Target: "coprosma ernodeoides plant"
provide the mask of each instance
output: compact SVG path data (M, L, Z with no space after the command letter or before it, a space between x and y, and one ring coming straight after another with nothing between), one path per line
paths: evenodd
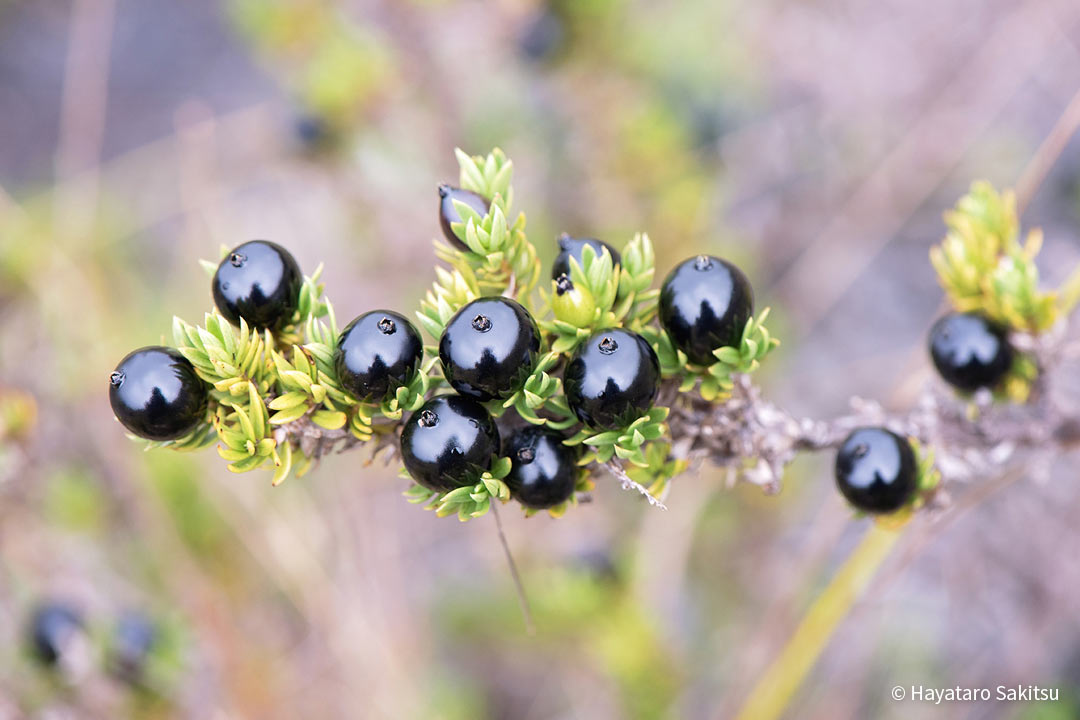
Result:
M654 249L647 234L637 234L619 250L603 241L561 235L549 280L525 231L525 215L512 213L512 164L499 149L479 158L458 151L459 186L438 185L438 277L413 316L386 309L367 310L341 330L319 279L321 268L306 278L286 248L255 239L224 252L219 264L207 263L215 307L200 326L173 319L174 347L145 347L129 353L110 375L109 398L118 421L150 446L189 450L213 444L234 473L271 467L275 486L292 474L303 475L324 453L363 446L403 463L409 501L463 520L483 516L494 502L518 501L529 515L541 509L559 517L606 472L661 506L674 478L702 457L752 475L765 460L754 453L760 443L735 441L738 437L787 432L779 470L796 450L836 449L835 478L839 491L856 510L895 524L935 497L943 478L919 423L897 421L862 427L839 423L813 435L807 422L759 423L747 409L758 399L747 378L779 344L766 328L767 308L755 314L754 291L745 273L723 258L700 254L683 261L654 289ZM928 342L933 363L972 423L1002 405L1025 406L1039 390L1046 363L1038 338L1052 335L1080 296L1074 280L1057 293L1040 291L1035 260L1042 238L1035 230L1021 243L1014 196L978 182L947 217L948 235L930 256L953 309L933 325Z

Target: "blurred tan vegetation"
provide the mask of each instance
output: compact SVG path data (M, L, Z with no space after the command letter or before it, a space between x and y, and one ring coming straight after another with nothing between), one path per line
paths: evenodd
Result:
M664 514L610 483L562 519L502 513L537 618L537 635L526 635L492 522L439 519L405 502L396 468L366 467L358 453L330 458L308 476L272 489L263 474L230 475L214 453L142 452L112 419L106 398L107 373L129 349L162 341L173 315L197 321L212 302L198 259L257 236L288 246L308 273L325 261L324 281L342 320L379 305L410 313L433 276L437 184L455 176L454 146L478 154L500 145L515 162L516 206L527 212L529 236L549 262L559 231L595 235L619 247L640 229L657 244L658 278L691 252L720 253L745 267L785 344L759 378L767 394L800 412L828 417L858 394L901 407L930 375L922 339L942 300L926 252L945 233L941 215L976 177L1011 186L1080 86L1080 6L1070 0L811 0L652 3L639 0L242 0L171 3L164 0L7 0L0 13L0 718L729 718L863 530L834 491L827 457L797 463L778 497L767 497L707 467L676 480ZM1046 483L1016 482L900 546L845 623L789 711L789 718L1071 718L1080 715L1080 580L1073 556L1080 491L1065 457ZM1071 142L1025 213L1046 231L1043 273L1055 284L1080 255L1080 143ZM45 599L69 603L86 619L85 658L58 673L33 661L24 638L31 609ZM990 686L1032 683L1063 688L1061 703L940 706L890 701L893 685ZM134 608L160 629L142 686L133 690L104 670L117 618Z

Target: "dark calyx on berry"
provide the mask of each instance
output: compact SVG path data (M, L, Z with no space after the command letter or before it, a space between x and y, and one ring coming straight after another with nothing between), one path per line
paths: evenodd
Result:
M576 350L564 372L564 387L568 404L581 422L593 428L604 429L619 429L632 422L650 409L658 391L660 382L659 362L656 354L644 339L635 333L620 329L609 329L596 332Z
M355 398L363 402L379 401L414 379L423 357L423 344L418 330L407 318L395 312L384 310L376 310L361 315L353 320L342 332L334 354L335 367L343 388Z
M177 351L168 347L152 346L136 350L127 355L110 375L109 399L115 416L133 434L146 439L159 441L176 439L193 430L204 417L208 395L207 387L197 375L192 364Z
M213 299L218 310L232 325L239 325L241 317L253 328L276 330L291 320L298 306L299 295L303 280L299 267L291 254L284 248L272 242L258 240L245 243L233 249L220 263L213 279L212 287Z
M736 266L719 258L703 255L684 261L672 270L663 282L659 303L659 318L661 324L676 346L686 354L692 363L709 366L717 361L712 351L722 347L739 345L743 331L754 310L754 300L752 288L748 279Z
M960 313L954 312L941 317L931 329L929 343L932 360L939 373L946 382L958 389L969 392L998 385L1008 372L1013 362L1014 352L1008 340L1006 328L991 321L980 313Z
M456 395L443 395L431 399L410 417L403 428L400 444L402 459L411 477L419 484L431 490L441 492L477 482L481 474L490 468L492 458L499 448L499 433L493 420L485 408L473 399Z
M555 289L558 296L562 296L574 290L574 285L566 273L563 273L554 279L555 281Z
M528 426L517 431L506 443L503 453L513 461L510 474L504 479L514 498L527 508L546 509L563 503L573 495L577 480L577 453L570 447L563 444L564 437L554 430L536 426Z
M484 401L507 397L519 389L533 370L542 343L536 322L525 308L511 299L499 297L486 297L472 301L459 310L448 323L440 339L439 354L445 378L457 392Z
M846 438L836 457L835 474L838 489L854 507L868 513L889 513L902 509L911 499L917 487L917 464L914 450L908 440L886 429L874 427L857 429Z
M571 275L570 258L574 258L580 267L583 262L582 256L585 246L592 247L598 257L603 254L603 250L607 249L611 256L614 265L621 265L621 254L607 243L591 238L575 238L566 233L562 233L557 239L560 250L552 265L552 279L557 280L560 275Z
M108 657L108 666L111 673L117 677L129 683L138 683L143 677L146 663L158 640L158 630L154 623L142 613L127 610L119 619L110 641Z
M65 604L57 602L46 602L35 608L30 619L28 631L30 648L35 656L43 663L50 666L55 666L84 631L84 624L81 615L73 608Z
M469 249L462 239L457 236L452 227L453 223L464 222L454 205L455 200L468 206L482 217L486 216L490 206L490 201L477 193L469 190L453 187L447 184L443 184L438 187L440 198L439 222L444 236L454 247L467 252Z

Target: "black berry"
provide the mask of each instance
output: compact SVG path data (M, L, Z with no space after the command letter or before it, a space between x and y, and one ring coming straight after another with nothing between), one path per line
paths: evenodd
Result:
M571 560L571 567L596 582L616 582L620 580L620 570L612 553L605 548L599 547L590 547L576 553Z
M402 459L410 475L417 483L434 491L444 491L475 483L483 472L490 468L492 457L499 449L499 433L491 416L483 406L473 399L456 395L443 395L431 399L410 417L403 429L400 444Z
M359 401L380 401L390 393L412 381L422 360L423 348L421 337L415 326L403 315L385 310L376 310L361 315L353 320L342 332L335 353L335 367L343 388Z
M236 247L221 261L213 278L212 291L215 304L221 314L234 325L239 325L241 317L253 328L275 330L290 321L297 308L300 291L303 279L299 267L291 254L281 246L269 241L255 240Z
M519 430L507 441L504 454L512 460L512 470L505 480L514 498L527 507L541 509L553 507L569 499L575 490L577 478L576 452L570 447L563 444L564 437L554 430L536 426L528 426Z
M543 8L532 17L522 29L518 38L518 48L522 55L530 61L540 61L548 59L558 53L565 41L566 32L562 20L552 8Z
M118 678L132 684L137 683L143 678L146 663L158 640L158 629L150 619L138 612L128 611L121 615L111 636L108 657L108 668Z
M684 352L693 364L710 365L717 361L712 352L720 347L737 345L741 339L741 334L754 309L753 291L748 279L737 267L719 258L702 255L684 261L670 272L663 283L659 303L659 318L661 324L676 346Z
M914 451L909 441L885 428L858 428L846 438L836 457L835 474L838 489L854 507L868 513L889 513L899 510L908 503L916 489L917 477L917 465Z
M327 149L334 144L337 135L331 123L323 116L313 113L305 113L297 117L294 123L294 131L297 139L303 149L312 152L316 152Z
M31 616L28 631L28 638L31 651L44 665L55 666L84 631L84 624L81 615L73 608L65 604L57 602L47 602L36 607Z
M457 392L484 401L506 397L518 390L531 372L539 353L541 342L539 330L534 320L525 308L515 301L500 297L486 297L472 301L459 310L446 326L439 342L439 354L445 378Z
M442 232L451 245L465 251L469 250L468 246L455 233L452 227L452 223L458 223L463 221L454 205L454 201L462 202L474 210L481 216L486 216L490 206L490 201L482 196L475 192L443 184L438 187L440 198L439 222Z
M656 354L646 341L635 333L620 329L609 329L596 332L576 350L564 372L564 387L568 403L580 421L591 427L601 429L617 429L629 424L650 409L658 391L660 382L659 362Z
M991 388L997 385L1007 374L1012 364L1014 352L1007 338L1007 330L979 313L958 313L954 312L941 317L931 329L929 343L932 360L939 373L946 382L960 390L970 392L983 388Z
M575 238L566 233L562 233L557 239L560 250L552 265L552 279L557 280L563 273L569 277L571 273L570 258L574 258L580 267L583 263L582 254L586 246L592 247L599 258L603 253L603 249L607 249L611 256L614 265L621 265L621 254L607 243L591 238Z
M133 434L149 440L167 440L179 438L192 430L203 418L208 396L207 387L197 375L191 363L177 351L168 347L152 346L133 351L122 360L110 376L109 398L115 416Z

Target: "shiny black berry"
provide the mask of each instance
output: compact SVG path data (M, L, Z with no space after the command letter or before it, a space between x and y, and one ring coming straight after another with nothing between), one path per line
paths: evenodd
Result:
M603 254L603 249L607 249L611 256L615 266L621 264L621 254L607 243L591 238L575 238L566 233L562 233L557 239L560 250L552 265L552 279L557 280L563 273L569 277L571 273L570 258L574 258L580 267L583 263L582 254L586 246L592 247L598 257Z
M617 429L631 423L651 408L660 385L660 370L657 355L645 340L635 333L620 329L609 329L596 332L576 350L564 372L564 388L568 404L580 421L591 427L601 429Z
M716 257L701 255L683 262L672 270L663 283L659 303L659 318L661 324L676 346L686 354L692 363L711 366L716 360L713 351L721 347L737 345L741 339L741 334L754 309L753 293L749 280L737 267L726 261Z
M452 223L458 223L463 221L454 205L454 200L466 204L482 217L487 215L490 205L490 201L477 193L466 189L456 188L446 184L441 184L438 188L440 199L439 222L444 236L453 246L465 251L470 250L462 239L455 234L452 227Z
M212 286L213 299L218 310L232 324L239 325L241 316L251 327L275 330L290 320L296 310L303 280L299 267L291 254L284 248L270 241L256 240L237 246L221 261L214 276Z
M492 457L499 449L499 433L491 416L483 406L473 399L456 395L444 395L432 398L410 417L403 428L400 444L402 459L411 477L419 484L432 490L443 491L475 483L483 472L490 468Z
M440 339L439 353L444 375L456 392L484 401L506 397L518 390L531 372L540 350L541 340L538 327L528 311L517 302L504 297L486 297L472 301L459 310L447 325Z
M913 448L908 440L884 428L858 428L846 438L836 457L835 475L838 488L847 500L856 508L868 513L889 513L899 510L908 503L916 489L917 477L917 463Z
M1007 330L978 313L958 313L954 312L941 317L931 329L929 343L932 360L939 373L946 382L958 389L970 392L983 388L991 388L997 385L1007 374L1012 364L1014 352L1007 338Z
M512 470L504 480L509 487L514 498L527 507L537 509L551 508L567 500L573 495L578 475L577 454L573 448L563 444L564 437L554 430L537 426L527 426L514 433L505 444L504 455L512 460Z
M365 402L380 401L390 393L412 381L422 360L423 348L421 337L415 326L405 317L397 313L384 310L376 310L361 315L352 321L341 334L335 353L335 367L343 388L358 400Z
M28 639L31 651L38 660L47 666L55 666L76 641L84 634L84 623L82 617L74 608L60 602L47 602L36 607L31 616L28 629Z
M152 621L140 612L128 611L121 615L110 639L108 655L108 668L113 675L126 682L134 684L142 680L147 660L158 641L158 629Z
M179 438L192 430L203 418L208 396L207 387L197 375L191 363L177 351L168 347L152 346L133 351L122 360L110 376L109 398L115 416L130 432L145 439L162 441Z

